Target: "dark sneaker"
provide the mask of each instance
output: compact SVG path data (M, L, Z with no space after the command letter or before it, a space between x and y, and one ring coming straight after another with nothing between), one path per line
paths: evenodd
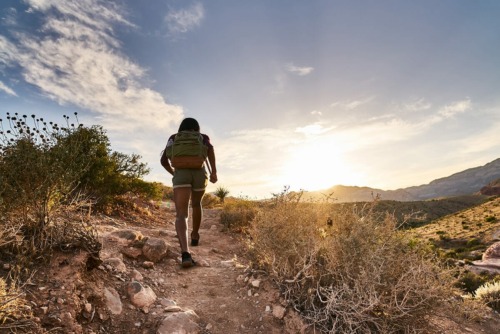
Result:
M183 268L188 268L195 265L195 263L192 258L190 253L188 252L183 252L182 255L182 262L181 264Z
M198 233L198 237L197 239L193 238L193 233L191 233L191 246L198 246L199 242L199 235Z

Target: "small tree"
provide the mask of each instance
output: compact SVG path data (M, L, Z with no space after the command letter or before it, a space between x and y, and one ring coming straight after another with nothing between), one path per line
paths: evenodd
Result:
M224 203L225 198L226 198L229 193L229 190L226 188L222 186L219 186L214 193L214 195L218 197L221 203Z

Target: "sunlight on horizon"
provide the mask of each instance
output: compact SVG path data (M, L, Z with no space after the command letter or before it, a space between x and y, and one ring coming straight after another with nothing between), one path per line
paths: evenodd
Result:
M283 171L278 181L279 184L285 184L290 186L292 190L297 190L302 189L308 191L313 191L326 189L336 185L354 185L359 184L364 180L364 176L360 173L354 170L344 157L343 151L341 147L334 138L328 138L297 145L299 146L293 150L293 155L288 161L283 164Z

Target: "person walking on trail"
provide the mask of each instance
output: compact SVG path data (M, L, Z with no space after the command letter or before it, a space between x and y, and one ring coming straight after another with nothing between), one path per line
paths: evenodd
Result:
M200 239L199 230L202 218L202 207L201 202L209 180L213 183L217 182L217 173L214 149L207 135L200 133L200 127L198 121L193 118L185 118L181 123L177 133L170 136L161 157L161 165L173 176L172 180L176 213L175 226L179 241L182 254L181 266L186 268L194 265L195 263L191 256L188 244L188 230L189 202L191 199L192 215L191 246L198 246ZM208 168L209 175L205 169Z

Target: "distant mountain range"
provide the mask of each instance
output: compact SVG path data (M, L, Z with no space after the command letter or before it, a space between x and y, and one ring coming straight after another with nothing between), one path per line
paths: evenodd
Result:
M370 201L377 195L383 200L410 201L416 201L447 197L467 195L478 193L485 187L492 184L494 185L500 183L500 158L482 166L468 169L454 174L450 176L434 180L428 184L393 190L384 190L367 187L348 186L338 185L321 191L307 192L304 197L307 198L320 198L330 194L335 198L337 202L347 202Z

